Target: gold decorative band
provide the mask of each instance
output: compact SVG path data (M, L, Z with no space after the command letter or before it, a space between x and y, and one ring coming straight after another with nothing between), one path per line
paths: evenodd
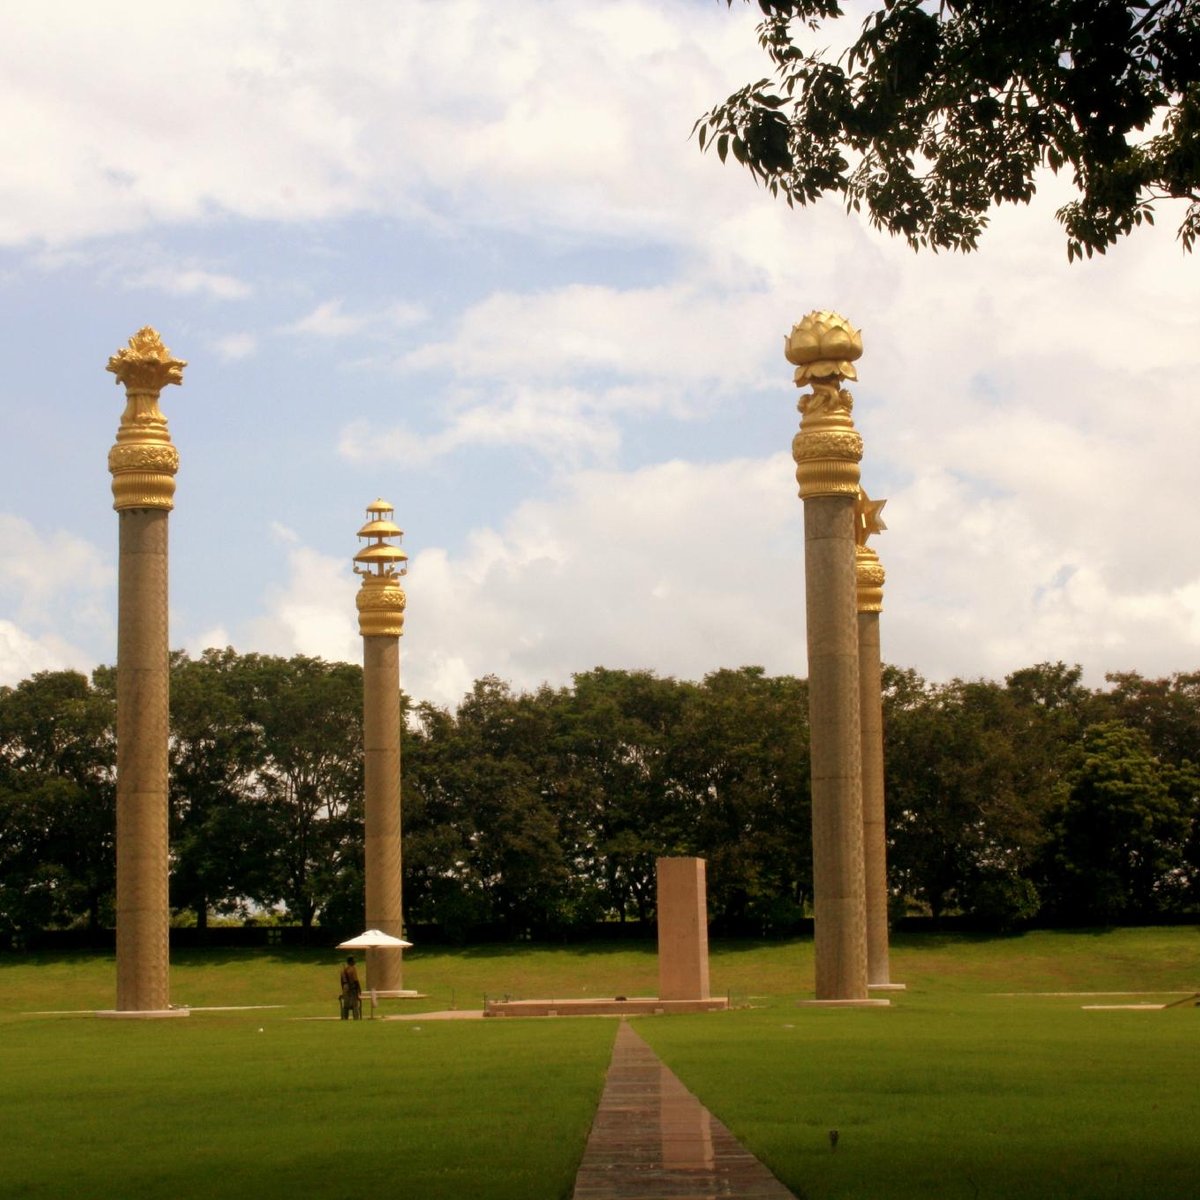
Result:
M844 460L856 463L861 461L863 453L863 439L857 431L852 429L824 430L809 430L802 428L794 437L792 447L794 461L799 463L803 460L826 458Z
M115 509L146 508L172 509L176 487L174 477L179 465L179 455L174 446L168 443L145 443L127 442L114 445L109 452L108 467L113 476L112 485Z
M875 552L866 546L856 547L856 581L857 611L861 613L868 612L881 612L883 608L883 588L885 580L885 572Z
M851 463L823 461L805 462L796 469L796 481L799 486L800 499L804 500L817 496L858 496L858 467Z
M125 471L113 475L112 490L114 499L113 508L119 511L132 508L154 508L168 510L173 509L173 498L176 488L174 477L169 474L135 471Z
M108 469L114 474L132 471L148 471L157 473L176 474L180 460L178 452L172 444L118 443L111 448L108 457Z
M797 466L796 476L802 500L811 496L851 494L857 497L860 478L859 463L863 453L863 439L853 427L807 429L803 425L792 441L792 453Z
M859 487L860 473L858 463L837 459L806 459L797 463L796 477L799 487L799 494L801 499L826 495L848 495L857 497Z
M356 605L359 615L360 636L402 636L407 596L392 576L370 576L364 577L356 598Z

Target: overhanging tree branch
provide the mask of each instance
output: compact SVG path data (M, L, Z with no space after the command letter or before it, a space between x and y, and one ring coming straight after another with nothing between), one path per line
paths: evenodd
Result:
M1153 222L1154 208L1170 199L1187 204L1177 231L1184 251L1191 251L1200 227L1200 0L881 0L849 48L835 57L814 45L824 23L844 18L834 0L756 0L763 15L757 33L774 75L744 86L697 121L694 130L702 150L714 148L723 162L730 153L765 187L791 204L808 204L825 195L840 195L850 210L865 210L874 225L904 237L915 248L973 250L996 204L1028 202L1036 192L1038 170L1071 168L1076 197L1056 213L1066 231L1068 258L1101 253L1139 225Z

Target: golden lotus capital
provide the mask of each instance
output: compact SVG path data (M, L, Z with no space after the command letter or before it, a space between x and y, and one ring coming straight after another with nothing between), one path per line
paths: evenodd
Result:
M791 331L785 338L785 358L796 367L795 382L799 387L817 380L843 379L856 380L857 376L853 363L861 356L863 350L861 332L853 327L847 319L834 312L826 310L813 310L792 327Z

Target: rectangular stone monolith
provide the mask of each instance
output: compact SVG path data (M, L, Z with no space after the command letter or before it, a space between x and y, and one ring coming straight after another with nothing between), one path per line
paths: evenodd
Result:
M697 857L660 857L656 863L658 927L659 997L663 1000L706 1000L710 998L705 860Z

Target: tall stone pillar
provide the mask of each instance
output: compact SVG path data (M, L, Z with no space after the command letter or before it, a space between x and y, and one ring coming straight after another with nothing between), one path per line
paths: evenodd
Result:
M840 315L822 311L808 314L785 339L785 356L796 367L795 384L813 388L800 398L801 427L792 444L800 496L804 505L807 634L810 707L816 996L818 1001L857 1002L867 1001L866 931L855 562L855 512L863 444L851 418L852 398L841 382L858 378L852 362L862 354L861 335Z
M406 596L398 580L406 571L407 554L388 540L402 536L402 530L392 522L393 507L378 499L367 508L367 521L357 534L369 542L355 557L355 571L363 577L356 600L364 651L365 916L367 927L402 938L400 703L399 640L403 630ZM403 994L401 947L367 949L367 982L372 992L383 996Z
M116 932L117 1016L182 1016L187 1010L169 1008L168 790L169 678L168 617L168 515L172 508L179 458L158 405L162 387L181 383L185 362L173 358L154 328L144 327L108 361L107 368L126 389L126 405L108 461L119 524L117 691Z
M860 488L855 517L857 602L863 813L863 835L866 908L867 973L869 989L902 989L890 982L884 769L881 682L880 620L885 572L874 549L867 544L869 537L887 528L879 515L887 501L874 501Z

